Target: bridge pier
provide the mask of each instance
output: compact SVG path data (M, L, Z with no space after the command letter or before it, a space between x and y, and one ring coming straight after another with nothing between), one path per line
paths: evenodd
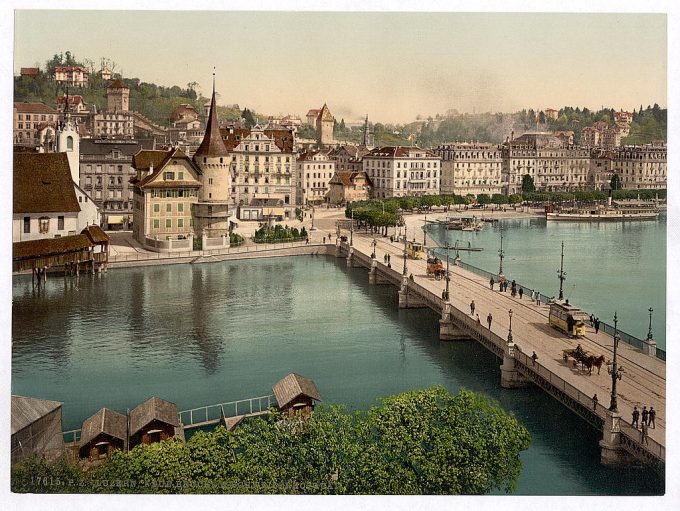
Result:
M447 300L443 306L441 319L439 320L440 332L440 340L447 341L454 340L452 341L469 340L470 336L465 333L459 326L455 324L451 312L451 305Z
M356 267L359 265L355 264L354 257L355 259L354 252L354 248L350 247L348 252L347 259L347 264L346 262L347 267Z
M522 388L527 386L530 382L516 369L515 364L514 352L515 346L513 342L508 342L502 358L502 363L500 367L501 371L501 387L508 389Z
M603 426L603 437L599 444L601 451L601 464L611 466L630 464L635 459L623 447L620 442L621 431L620 430L620 423L621 417L620 413L608 411L607 410Z
M335 249L335 257L337 258L341 258L342 256L342 249L341 242L339 238L336 238Z
M412 291L409 292L408 284L409 280L407 276L402 276L401 286L398 293L399 299L399 308L426 308L428 307L426 303Z
M378 261L374 259L371 263L371 267L369 271L369 284L373 285L374 284L391 284L388 280L378 272Z

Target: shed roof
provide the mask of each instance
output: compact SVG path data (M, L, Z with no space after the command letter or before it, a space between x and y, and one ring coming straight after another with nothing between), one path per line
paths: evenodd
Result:
M129 89L129 87L120 79L116 79L106 88L109 89Z
M120 413L111 410L107 408L102 408L95 414L84 421L82 427L80 444L85 445L101 433L105 433L113 437L126 441L127 433L127 417Z
M92 247L92 243L88 237L82 233L77 235L67 236L56 238L49 238L18 242L14 242L12 248L12 254L13 260L18 260L52 256L83 250Z
M84 228L80 233L87 236L91 243L96 244L100 244L105 243L110 241L109 237L103 230L100 226L96 225L91 225Z
M29 113L52 114L57 114L58 112L49 106L41 102L14 102L14 108L16 108L18 113Z
M177 408L175 404L153 396L133 409L130 413L130 436L134 435L145 426L154 420L158 420L165 423L178 427L179 425L179 420Z
M13 208L13 213L29 213L80 212L70 168L66 153L14 153Z
M11 434L15 434L41 418L49 414L63 405L59 402L15 395L11 395Z
M306 396L318 401L321 400L318 390L314 382L310 379L304 377L295 373L291 373L282 379L273 386L273 391L278 403L279 407L284 407L298 397L302 395Z

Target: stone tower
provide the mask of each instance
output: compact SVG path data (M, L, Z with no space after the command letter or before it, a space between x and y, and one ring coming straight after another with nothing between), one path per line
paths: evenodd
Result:
M368 148L373 148L373 138L371 133L369 130L368 113L365 119L364 127L363 128L362 145Z
M317 131L317 143L320 145L324 145L333 144L334 140L333 135L334 119L326 103L325 102L317 118L317 123L316 127Z
M79 154L79 135L77 126L71 118L68 101L69 101L67 92L64 109L63 118L58 124L56 136L56 152L66 152L72 179L77 185L79 182Z
M108 112L129 112L129 97L130 89L119 79L115 79L107 88L106 94L107 96L107 108Z
M213 72L213 89L204 138L193 157L194 162L202 172L201 179L202 187L199 193L199 201L194 208L194 223L198 235L212 238L229 234L229 204L231 188L230 161L229 153L222 138L219 128L215 88L215 76Z

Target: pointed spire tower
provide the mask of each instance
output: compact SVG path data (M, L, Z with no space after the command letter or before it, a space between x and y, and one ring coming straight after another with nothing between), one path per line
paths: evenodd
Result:
M80 165L79 158L79 133L75 122L72 121L69 109L69 101L68 88L66 88L63 116L63 120L59 122L56 137L56 152L66 152L70 167L72 180L79 185L79 169Z
M201 239L225 236L228 243L229 218L230 214L229 208L231 188L230 159L228 150L221 136L218 121L215 86L215 71L213 71L213 87L211 103L204 137L193 157L194 162L201 172L200 179L202 186L199 193L199 200L194 209L194 224L196 233Z
M216 103L215 80L215 72L213 72L213 87L210 108L204 137L200 145L194 156L210 157L221 156L226 156L228 152L221 136L219 128Z
M364 126L363 131L362 145L366 147L367 148L372 148L373 145L372 142L369 129L368 114L366 114Z

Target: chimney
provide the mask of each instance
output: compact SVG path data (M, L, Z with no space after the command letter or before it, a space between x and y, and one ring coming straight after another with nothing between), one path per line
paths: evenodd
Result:
M510 139L511 141L514 140L514 130L512 130L511 133L511 137Z

